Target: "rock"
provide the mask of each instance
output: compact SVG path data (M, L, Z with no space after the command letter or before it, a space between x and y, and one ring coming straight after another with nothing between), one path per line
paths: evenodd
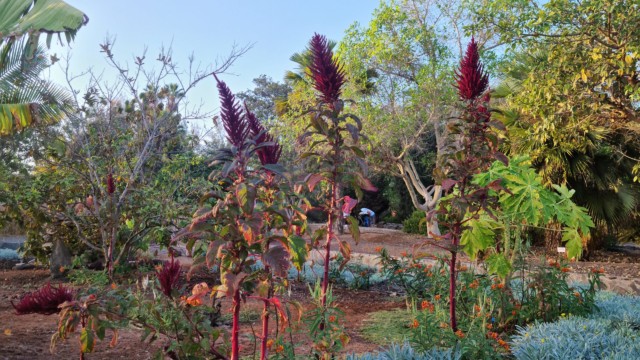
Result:
M34 269L35 267L35 265L34 264L24 263L17 263L13 268L13 269L18 270L23 270Z
M402 224L394 223L385 223L382 227L387 229L402 230L403 226Z
M60 239L56 239L54 244L54 248L51 256L50 263L50 270L53 278L58 278L64 276L65 272L69 269L72 263L72 257L70 252L68 248L64 242Z

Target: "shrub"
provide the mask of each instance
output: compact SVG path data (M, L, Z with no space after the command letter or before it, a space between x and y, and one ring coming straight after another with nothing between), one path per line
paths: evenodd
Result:
M412 213L410 217L403 221L403 231L407 233L414 234L426 234L426 216L424 211L417 210Z
M456 298L459 317L458 328L454 332L449 324L449 271L449 267L441 261L433 265L426 265L417 253L415 257L404 254L398 258L391 257L384 249L380 249L380 262L385 275L398 286L403 288L415 314L410 339L415 348L424 351L434 348L458 347L464 359L485 359L500 358L509 352L508 336L517 327L536 321L553 321L568 315L587 316L595 310L596 291L599 286L599 273L591 273L588 286L574 286L568 282L569 266L555 262L535 264L515 262L514 274L529 274L506 283L496 276L475 273L463 265L457 265ZM633 314L633 299L628 299L629 306L617 313L620 318L631 318ZM609 300L612 308L616 300Z
M59 312L59 305L72 300L74 294L72 289L60 285L56 288L52 287L48 282L45 286L38 290L24 295L17 304L11 303L18 315L37 313L48 315Z
M403 345L393 344L388 348L376 353L370 353L359 355L350 355L346 357L346 360L457 360L461 359L461 354L456 349L432 349L423 353L416 352L408 343L404 343Z
M548 323L534 324L523 328L519 327L517 333L513 338L512 347L515 358L521 360L546 359L606 359L617 360L636 359L640 358L640 337L637 331L631 328L628 323L611 321L607 319L587 319L576 317L570 317L554 323Z
M596 304L597 310L588 317L593 318L598 318L607 319L616 322L625 322L638 329L640 329L640 297L636 296L628 296L620 295L609 292L599 292L596 296Z

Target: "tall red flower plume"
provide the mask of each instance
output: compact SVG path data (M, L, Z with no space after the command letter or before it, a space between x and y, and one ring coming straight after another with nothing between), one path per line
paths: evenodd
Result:
M114 179L112 173L109 173L107 176L106 182L107 186L107 191L109 195L113 194L115 191L115 184Z
M17 315L36 313L48 315L59 312L61 310L57 307L67 301L72 301L74 293L72 289L59 285L58 288L52 287L48 282L45 286L38 290L24 295L17 304L11 303L15 310Z
M488 77L484 72L483 66L480 62L480 58L477 44L473 37L471 41L468 45L464 58L461 60L459 69L456 72L456 85L460 98L464 100L474 100L484 92L488 87Z
M237 102L234 95L225 83L217 78L214 74L219 92L219 96L221 101L221 112L220 116L226 133L227 133L227 139L233 146L240 147L246 139L249 133L249 129L247 125L245 117L242 112L241 106Z
M258 156L262 165L273 164L278 163L282 151L281 147L266 130L260 121L247 107L245 103L245 111L247 122L251 136L255 138L257 144L268 142L273 142L273 145L260 148L257 151Z
M170 261L163 264L162 268L156 271L157 276L160 284L161 290L167 297L171 298L173 289L177 288L180 276L180 272L181 268L180 263L172 257Z
M310 42L309 49L311 51L312 59L309 68L313 82L314 88L321 93L321 98L323 102L329 104L333 109L333 104L338 100L341 94L341 88L345 81L345 76L342 68L333 58L333 53L329 46L326 37L315 33Z

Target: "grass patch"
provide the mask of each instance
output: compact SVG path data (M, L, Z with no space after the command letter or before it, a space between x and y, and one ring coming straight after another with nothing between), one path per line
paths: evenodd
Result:
M246 309L248 310L241 309L240 314L239 323L253 323L260 319L261 315L261 311L258 311L254 309ZM221 321L224 323L231 323L233 316L231 313L226 313L221 316Z
M412 313L405 310L394 310L390 311L382 311L371 313L368 318L364 320L365 324L362 329L362 336L369 341L378 345L385 346L394 343L402 343L409 338L411 330L409 326L415 317Z

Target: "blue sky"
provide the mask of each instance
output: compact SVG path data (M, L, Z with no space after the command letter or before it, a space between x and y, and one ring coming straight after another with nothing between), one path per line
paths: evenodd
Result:
M99 70L106 66L98 47L107 34L116 37L114 52L119 59L128 60L141 53L144 47L148 47L147 59L155 59L160 46L172 44L176 62L186 65L188 56L193 53L197 62L205 65L228 53L233 43L240 45L253 44L253 48L239 60L231 70L236 75L228 75L223 78L235 93L252 87L252 79L264 74L281 81L286 70L293 69L294 65L289 60L290 55L303 49L315 31L339 42L348 27L355 22L367 25L373 11L379 4L379 0L326 0L320 1L296 0L64 0L89 15L90 22L79 31L75 40L71 45L71 69L77 73L89 67ZM190 101L204 101L209 109L216 108L217 102L214 80L204 81L190 96ZM53 45L51 51L61 57L67 52L68 46ZM59 69L53 68L50 73L51 80L59 82L64 79Z

